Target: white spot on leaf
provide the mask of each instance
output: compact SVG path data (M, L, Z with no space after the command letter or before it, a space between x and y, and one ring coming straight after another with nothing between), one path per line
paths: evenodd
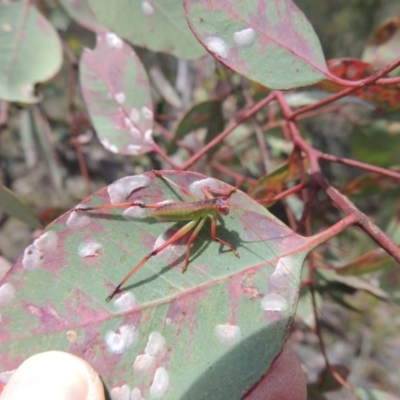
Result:
M112 353L118 354L122 353L129 347L136 344L138 340L138 333L133 325L123 325L118 328L118 333L111 331L107 332L105 336L105 340L108 350Z
M205 179L199 180L192 182L189 186L189 191L198 198L201 199L205 197L204 193L202 189L205 187L211 187L216 189L220 189L220 187L219 182L212 178L207 178Z
M220 324L215 326L215 333L217 337L222 343L230 345L235 343L240 340L241 336L241 330L239 326L227 324Z
M169 387L169 378L168 373L165 368L161 367L160 367L156 369L155 375L152 384L150 388L150 395L155 398L159 398L163 396L167 391Z
M155 331L150 333L148 341L145 350L144 349L145 354L150 356L157 357L161 356L165 351L166 349L166 341L164 337L158 332Z
M28 270L37 268L41 266L42 260L44 257L44 253L40 250L33 244L31 244L25 249L22 262L23 267Z
M143 0L142 3L142 10L145 16L150 16L154 14L155 10L152 4L147 0Z
M261 305L262 309L266 311L277 312L282 312L286 310L288 306L286 299L282 296L276 293L270 293L266 295L261 299Z
M210 36L206 38L204 42L208 51L223 59L226 59L228 54L228 46L225 41L221 38L214 36Z
M149 130L146 130L144 134L144 140L148 143L152 143L153 141L153 132L150 128Z
M123 42L115 33L109 32L106 35L106 41L108 45L110 48L121 49L123 45Z
M15 290L14 286L10 283L6 283L0 286L0 307L3 307L11 303L15 298Z
M137 206L132 206L134 207L130 207L123 212L123 214L122 214L125 219L130 220L140 219L144 218L148 216L148 212L145 208L141 208Z
M7 272L11 269L12 265L5 257L0 256L0 280L5 276Z
M134 295L130 292L124 292L121 296L114 300L114 305L118 311L123 312L129 311L133 309L136 305L136 300Z
M25 249L23 258L22 263L23 267L27 269L33 269L41 266L45 257L46 252L54 252L57 246L58 240L57 234L53 231L48 231L43 234L30 245Z
M143 149L144 148L140 145L128 144L126 148L127 153L131 155L136 155L140 154L140 153Z
M234 33L233 37L236 44L241 47L246 47L252 45L254 41L255 37L255 33L254 29L250 28L246 28L241 30Z
M132 194L133 191L139 188L147 187L150 183L150 179L145 175L136 175L123 178L115 182L108 187L108 195L109 193L111 203L114 204L124 202L126 202L128 197Z
M142 111L142 114L144 118L148 120L152 120L153 118L153 113L148 107L144 106L141 111Z
M94 241L87 241L79 244L78 249L78 255L83 258L87 257L96 256L98 255L98 251L102 248L101 244Z
M120 387L114 387L111 391L110 393L111 397L112 400L130 400L130 396L131 392L129 385L126 384Z
M130 400L144 400L144 398L142 397L140 389L137 387L136 387L132 389L130 397Z
M100 141L104 148L105 148L109 151L116 154L120 151L119 150L117 146L111 142L109 138L105 137L104 138L100 138Z
M135 360L133 364L133 370L134 374L139 375L137 376L151 375L154 373L156 366L156 358L152 356L144 354L142 355L138 355Z
M132 126L129 130L129 131L131 135L134 139L140 139L141 137L141 132L136 128Z
M58 237L55 231L47 231L34 241L34 245L40 250L44 252L45 251L54 251L58 243Z
M73 229L78 229L86 227L90 222L91 218L91 217L90 213L85 211L81 210L76 211L72 210L67 220L66 224L68 228ZM80 208L79 204L76 208ZM82 206L83 209L86 206Z
M129 116L132 121L136 123L139 121L140 115L139 110L135 108L132 108L130 113Z
M157 238L154 244L153 249L154 250L163 245L169 238L169 237L164 233L157 237ZM173 244L170 244L170 245L163 249L163 250L159 252L154 256L157 256L164 255L164 256L170 252L172 253L175 251L175 247L177 247Z
M288 281L294 278L292 272L295 266L293 258L289 257L281 257L278 262L273 273L271 274L270 279L271 284L281 287L287 287Z
M115 101L119 104L123 104L125 102L126 98L125 94L122 92L118 92L120 93L115 94L114 99L115 97Z

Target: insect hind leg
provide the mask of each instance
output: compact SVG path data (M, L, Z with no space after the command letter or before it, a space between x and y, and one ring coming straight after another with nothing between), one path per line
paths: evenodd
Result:
M216 216L214 216L212 217L211 228L211 236L213 240L221 244L230 248L236 257L240 258L240 256L236 249L236 247L230 243L223 240L217 237L216 234L217 220Z

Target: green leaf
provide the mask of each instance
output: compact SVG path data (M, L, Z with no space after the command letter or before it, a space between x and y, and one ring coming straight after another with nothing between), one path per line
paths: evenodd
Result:
M215 136L223 130L224 122L222 111L221 102L216 100L209 100L196 104L185 114L183 116L176 127L173 139L167 144L167 153L170 155L178 150L177 142L182 139L188 134L193 131L202 128L207 128L206 143L212 140ZM219 147L213 149L214 153Z
M220 218L217 228L218 237L236 246L241 258L236 257L228 248L210 240L210 223L205 225L192 245L189 268L185 274L181 273L190 233L149 260L123 287L124 291L107 304L105 298L134 266L181 227L185 222L161 222L150 215L150 210L138 207L69 212L50 225L45 233L29 246L7 277L7 297L2 300L2 319L0 341L0 362L4 370L12 370L25 358L34 353L51 349L68 351L87 359L100 374L109 391L117 390L127 383L130 389L139 388L143 397L147 398L157 390L165 390L164 399L208 399L238 399L264 375L286 341L297 305L302 264L307 252L321 241L317 238L305 238L296 234L242 192L238 191L229 196L230 214ZM151 205L168 200L178 202L202 197L202 187L207 186L227 190L233 187L196 173L161 171L163 175L184 188L185 193L153 173L123 178L85 200L79 207L113 204L123 201L138 201ZM192 203L182 205L182 216L191 210Z
M153 51L168 53L180 58L191 59L197 59L206 53L193 35L187 25L184 14L183 6L181 1L173 0L145 0L141 1L133 0L120 0L117 2L112 2L105 0L89 0L90 5L94 12L98 21L106 27L132 43L136 45L141 46Z
M26 103L34 103L40 100L34 93L34 85L51 79L60 69L62 62L62 50L60 41L55 30L43 16L32 6L25 2L13 2L0 5L0 98L9 101L16 101Z
M17 197L14 193L4 186L0 184L0 209L9 215L16 218L31 227L38 229L42 229L42 224L33 212Z
M322 81L327 71L323 54L319 41L312 27L303 14L291 0L271 0L267 1L253 0L244 2L220 0L203 1L191 0L184 0L185 10L189 25L198 39L214 57L231 69L271 89L289 89L300 86L310 85Z

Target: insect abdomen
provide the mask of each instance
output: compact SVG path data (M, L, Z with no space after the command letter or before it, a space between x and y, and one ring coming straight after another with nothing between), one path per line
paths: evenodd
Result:
M152 211L151 215L159 219L163 220L182 221L186 221L196 219L200 217L215 213L215 199L208 199L194 202L184 202L168 203L160 206Z

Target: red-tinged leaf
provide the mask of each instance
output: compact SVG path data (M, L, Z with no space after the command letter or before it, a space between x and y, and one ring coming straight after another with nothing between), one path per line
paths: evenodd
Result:
M189 25L198 39L214 57L231 69L267 87L274 89L286 89L313 84L322 80L327 72L324 58L318 38L304 15L291 0L254 0L243 2L231 0L215 0L204 2L193 0L184 0L185 9Z
M152 134L153 114L153 108L147 75L141 62L130 46L113 33L97 35L97 44L94 50L85 50L80 62L80 76L83 95L98 136L103 146L112 152L127 155L137 155L151 151L153 144Z
M291 157L286 161L278 166L268 174L260 178L259 181L248 190L249 195L258 200L265 199L269 197L273 197L282 192L286 188L287 184L295 181L300 178L302 173L298 163L295 158ZM302 162L304 170L307 170L309 165L307 158L304 156Z
M157 52L162 52L170 54L180 58L191 59L197 59L206 54L204 50L193 35L187 25L184 14L183 6L181 1L173 0L120 0L116 1L102 0L89 0L89 3L95 14L97 19L101 24L135 45Z
M26 103L36 103L41 99L35 95L34 86L38 83L51 79L60 69L62 62L62 46L55 29L31 3L19 2L0 2L0 98L5 100Z
M374 104L377 112L394 112L400 110L400 85L368 85L368 86L361 88L356 92L351 94ZM338 77L352 81L364 79L376 72L371 64L357 59L345 58L329 60L327 64L330 72ZM324 90L335 93L347 87L326 80L318 84L319 87Z
M362 59L372 64L376 69L380 69L396 59L400 53L400 14L387 20L377 27L369 39L363 54ZM398 73L392 71L391 75L398 75ZM395 71L399 72L400 70L396 69Z
M49 226L44 234L29 247L0 285L0 303L2 318L0 326L0 363L2 371L13 370L29 355L51 349L64 350L83 357L98 371L109 390L139 391L144 398L163 394L163 399L205 399L212 393L212 400L238 398L264 375L286 341L298 298L302 263L307 252L321 242L321 237L304 238L296 234L243 193L238 191L230 195L231 214L221 219L217 229L218 236L236 246L241 258L237 258L230 250L210 240L210 225L206 224L192 246L189 268L185 274L181 273L188 236L151 258L124 287L125 291L108 304L104 299L136 264L183 224L175 222L160 222L150 216L148 210L137 207L121 210L73 211L62 216ZM152 173L124 178L101 190L83 202L80 207L130 200L152 203L166 201L194 201L168 182ZM196 173L161 171L163 175L198 197L205 185L227 190L230 186Z
M340 275L360 275L382 270L386 270L394 267L396 263L390 255L385 252L382 248L378 248L371 251L343 265L336 269L336 272Z

